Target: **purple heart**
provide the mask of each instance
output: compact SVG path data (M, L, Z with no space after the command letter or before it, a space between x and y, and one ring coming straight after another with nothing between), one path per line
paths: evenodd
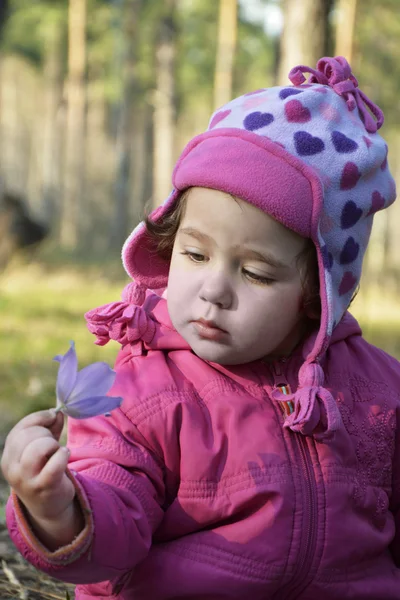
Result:
M340 258L340 262L342 265L351 263L355 261L359 253L360 248L359 244L355 241L353 237L349 237L346 242L341 253Z
M298 131L294 135L295 144L297 153L302 156L308 156L313 155L319 153L323 151L325 147L324 143L319 137L314 137L310 134L304 131Z
M343 208L341 216L341 225L342 229L346 229L350 228L357 223L360 219L363 213L362 209L361 209L352 201L348 201Z
M329 271L332 269L333 263L333 257L331 253L328 250L326 245L325 244L322 248L321 246L321 252L325 269Z
M337 152L342 153L351 153L358 149L358 144L353 140L349 138L340 132L338 131L333 131L332 136L332 141Z
M253 112L246 116L244 120L244 126L246 130L253 131L259 129L268 125L274 121L274 116L270 113Z
M300 90L292 88L285 88L281 90L279 94L279 97L283 100L290 96L296 95L302 93L302 90Z
M308 108L303 106L299 101L294 99L286 103L284 108L286 117L289 122L305 123L311 120L311 114Z
M361 174L356 164L352 162L347 162L343 170L340 185L340 190L349 190L355 187L357 183L361 176Z
M369 216L384 208L385 204L385 198L381 195L379 191L375 190L372 195L372 204L367 216Z
M345 272L340 285L339 288L339 295L342 296L354 289L357 283L357 280L351 272Z

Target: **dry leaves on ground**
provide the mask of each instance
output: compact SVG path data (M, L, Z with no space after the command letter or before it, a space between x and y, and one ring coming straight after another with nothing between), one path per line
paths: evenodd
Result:
M43 573L35 569L22 558L16 550L9 538L5 525L0 523L0 600L73 600L74 596L73 587L53 579L47 576Z

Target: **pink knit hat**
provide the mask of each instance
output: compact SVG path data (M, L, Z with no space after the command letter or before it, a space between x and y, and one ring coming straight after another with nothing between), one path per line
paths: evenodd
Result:
M332 433L337 427L339 413L332 396L323 387L324 375L319 363L328 346L333 329L347 309L360 279L363 258L369 238L374 214L392 203L396 198L395 184L387 165L387 145L377 132L383 123L383 113L361 91L347 61L342 57L319 59L316 70L302 66L296 67L288 74L293 86L260 89L235 99L213 114L207 131L191 140L182 153L173 172L173 191L164 204L151 214L151 220L160 221L186 188L197 186L217 189L237 196L258 207L292 230L313 240L317 250L322 311L320 329L314 345L299 373L299 390L293 395L295 412L287 417L286 425L296 431L310 434L318 420L315 412L324 407L323 430L318 430L321 438ZM166 287L169 265L158 256L152 240L142 222L132 233L123 247L122 256L126 271L138 284L154 289ZM304 74L312 73L306 84Z

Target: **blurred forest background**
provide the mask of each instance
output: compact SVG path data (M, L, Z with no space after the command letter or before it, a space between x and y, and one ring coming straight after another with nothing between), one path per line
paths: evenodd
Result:
M400 57L400 0L223 0L0 0L0 355L0 421L3 428L28 411L54 404L54 385L57 368L51 357L67 350L69 339L75 339L82 366L94 360L114 360L116 347L97 348L85 327L83 312L118 297L126 279L118 256L123 242L143 213L145 206L158 205L170 193L172 165L189 139L206 128L211 111L236 95L270 85L288 83L287 72L298 63L314 66L319 56L343 55L349 60L363 90L384 110L386 118L383 134L389 143L389 164L396 178L400 182ZM354 312L361 321L367 338L400 358L400 265L400 204L377 216L361 292L354 305ZM16 251L25 245L24 255ZM34 244L47 234L42 244Z

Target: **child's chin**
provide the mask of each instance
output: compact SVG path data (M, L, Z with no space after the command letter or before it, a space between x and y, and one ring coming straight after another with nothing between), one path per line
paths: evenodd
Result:
M211 362L222 365L231 365L240 364L244 362L243 358L239 357L237 352L230 348L213 347L209 348L203 346L199 348L200 344L195 344L192 348L193 352L200 358L206 361Z

